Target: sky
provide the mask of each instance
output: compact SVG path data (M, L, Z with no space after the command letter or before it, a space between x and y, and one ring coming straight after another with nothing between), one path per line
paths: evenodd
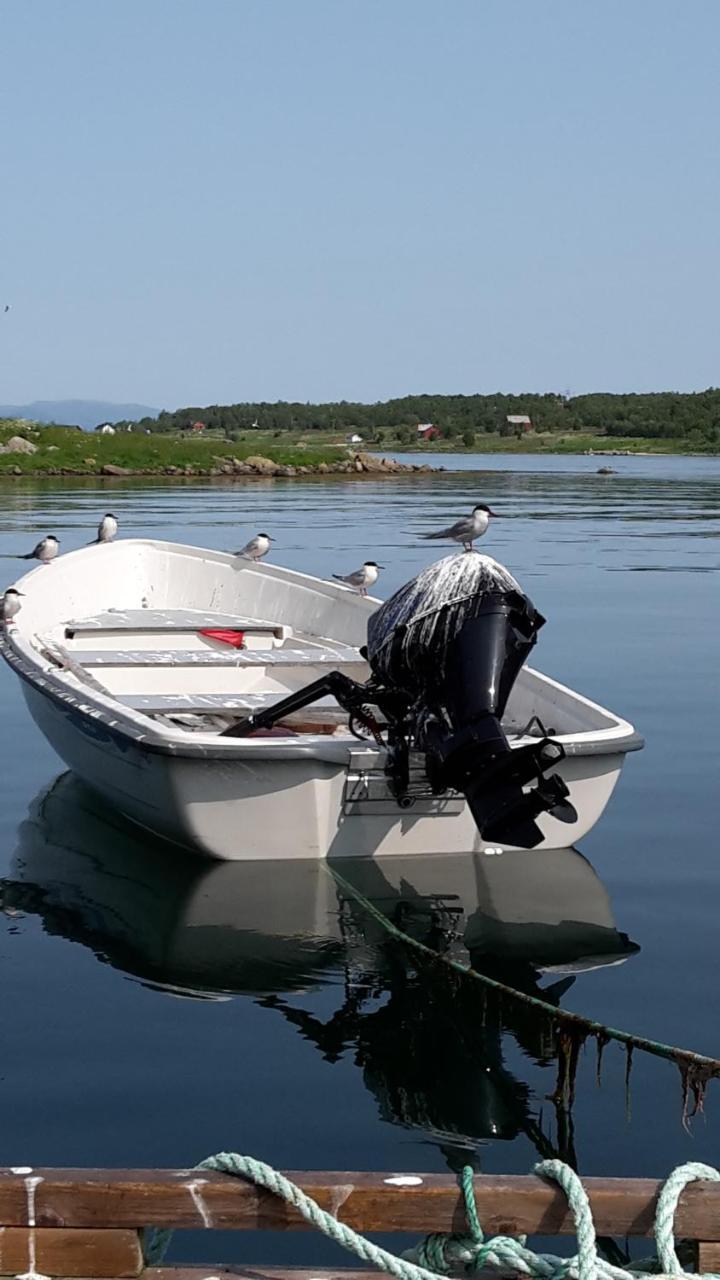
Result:
M720 383L716 310L720 289L720 105L719 0L284 0L0 0L0 403L70 397L130 400L161 407L267 400L375 400L424 392L695 390Z

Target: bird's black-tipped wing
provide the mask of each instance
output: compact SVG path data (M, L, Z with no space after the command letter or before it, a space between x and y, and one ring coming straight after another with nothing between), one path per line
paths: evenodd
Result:
M473 532L474 526L473 522L471 518L462 518L449 527L440 531L422 534L421 537L428 539L434 539L453 538L458 539L471 537Z
M16 557L22 559L39 559L46 544L43 538L35 547L32 552Z

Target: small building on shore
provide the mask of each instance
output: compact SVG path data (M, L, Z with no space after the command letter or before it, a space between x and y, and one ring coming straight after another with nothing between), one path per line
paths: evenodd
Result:
M533 430L532 421L529 415L523 414L512 414L506 416L506 423L514 430L519 430L523 432L527 432Z
M435 439L441 435L440 429L432 423L425 423L423 424L418 424L417 427L418 439L427 441Z

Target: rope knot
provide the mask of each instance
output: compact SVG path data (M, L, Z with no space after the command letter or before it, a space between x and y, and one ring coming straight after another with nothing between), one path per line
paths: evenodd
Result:
M439 1275L461 1272L467 1275L477 1274L487 1267L512 1270L517 1274L537 1277L537 1280L552 1280L551 1274L540 1260L535 1268L528 1260L533 1257L525 1247L525 1238L516 1239L508 1236L496 1236L486 1240L478 1216L473 1184L473 1169L465 1165L459 1178L468 1230L464 1233L431 1233L409 1255L421 1266Z

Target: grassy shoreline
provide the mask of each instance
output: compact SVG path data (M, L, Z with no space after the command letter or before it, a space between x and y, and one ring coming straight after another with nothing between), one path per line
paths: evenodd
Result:
M428 446L408 445L392 442L382 447L392 449L392 453L479 454L521 454L612 456L719 456L720 448L708 446L699 450L696 443L680 439L637 437L611 437L574 433L565 435L533 433L519 438L479 435L471 448L455 441L435 440Z
M16 435L36 446L34 452L0 452L0 477L99 476L105 478L128 476L209 477L297 476L351 474L413 474L424 463L383 464L372 455L380 449L369 442L353 448L328 435L313 432L310 438L287 434L279 437L252 432L233 441L224 438L122 433L106 436L23 422L0 422L0 446ZM416 457L459 453L481 457L486 454L585 454L593 456L717 456L716 449L702 452L682 447L683 441L596 437L578 434L564 437L535 435L520 439L480 436L473 448L455 446L454 442L435 441L425 445L404 445L394 441L383 442L382 452L400 455L411 453Z
M0 478L98 477L109 480L128 477L211 478L223 479L337 475L411 475L432 470L429 464L379 459L363 449L349 449L330 442L287 441L254 433L248 440L230 441L225 438L117 433L113 435L92 434L59 427L43 427L36 424L0 422Z

